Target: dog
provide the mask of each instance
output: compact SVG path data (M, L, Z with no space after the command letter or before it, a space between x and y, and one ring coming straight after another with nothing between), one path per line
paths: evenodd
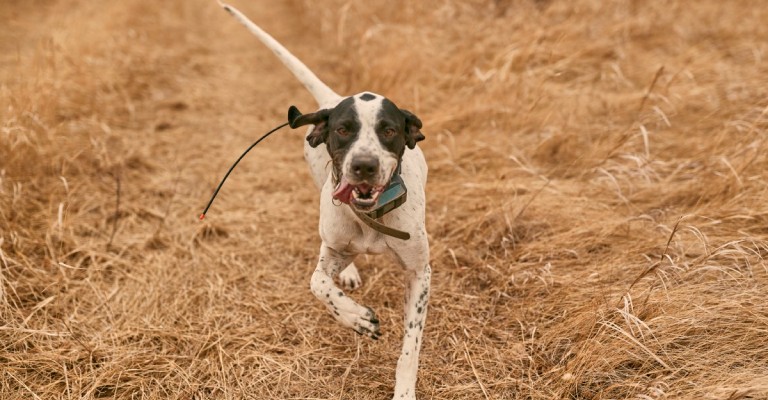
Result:
M349 96L340 96L319 79L310 69L273 38L234 7L218 3L244 25L277 56L314 97L319 108L316 112L302 115L295 109L289 119L292 127L309 126L303 151L315 183L321 193L320 200L319 234L322 240L318 262L310 281L311 292L323 303L340 324L373 339L381 337L380 325L374 310L356 302L337 286L334 279L338 279L344 288L350 290L361 286L361 279L353 261L358 254L390 254L406 271L406 280L403 346L397 364L393 399L414 399L420 349L430 293L431 267L429 261L429 248L425 222L425 188L427 177L426 159L416 143L425 138L421 131L422 123L413 113L398 107L384 96L369 91ZM358 215L372 208L398 171L408 191L406 202L380 218L372 226ZM411 234L406 241L381 232L385 229L374 229L376 225Z

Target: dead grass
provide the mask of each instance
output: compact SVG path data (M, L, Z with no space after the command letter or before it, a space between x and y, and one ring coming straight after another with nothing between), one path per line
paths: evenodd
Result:
M235 3L291 48L339 92L378 91L420 115L429 138L423 144L430 166L428 223L431 237L434 291L417 389L422 398L454 399L768 399L768 201L768 12L750 2L495 0L360 3L331 0ZM282 121L290 103L309 110L312 100L270 54L211 1L131 1L16 0L0 8L0 399L114 398L228 399L232 398L379 399L391 396L401 331L402 274L383 258L361 259L364 287L353 295L378 311L385 337L374 343L338 327L307 290L319 243L315 228L317 195L301 157L301 132L283 132L256 149L233 175L204 225L195 218L225 168L258 134Z

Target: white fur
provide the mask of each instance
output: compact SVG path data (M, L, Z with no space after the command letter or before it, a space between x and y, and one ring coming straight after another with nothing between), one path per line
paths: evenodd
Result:
M427 176L427 165L421 149L406 150L402 160L401 176L408 190L408 201L379 220L387 226L410 233L412 239L405 241L384 235L370 228L359 220L348 206L335 204L331 197L335 187L330 171L330 158L324 145L312 148L305 140L304 153L314 181L321 192L319 230L322 241L318 263L310 282L311 292L324 303L338 322L362 334L376 338L379 334L379 325L373 310L357 303L336 286L333 279L338 277L347 288L358 287L362 281L353 262L358 254L389 254L405 269L406 285L403 346L397 363L394 399L415 399L415 390L422 333L426 318L430 287L429 247L425 225L425 188ZM320 109L334 107L343 99L320 80L302 63L274 39L234 8L221 4L225 8L271 49L314 97ZM349 162L355 154L363 153L377 157L380 165L379 175L384 181L388 180L397 164L397 157L382 147L373 129L378 110L381 106L382 96L366 102L358 99L356 94L355 105L362 126L358 138L350 149L342 166L342 173L349 170Z

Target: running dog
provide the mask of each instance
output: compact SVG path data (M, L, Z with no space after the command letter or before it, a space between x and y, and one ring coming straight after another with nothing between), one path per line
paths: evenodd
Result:
M353 259L360 254L390 254L406 271L406 286L403 347L397 363L394 399L415 399L418 362L430 291L429 247L425 224L425 191L427 168L424 156L417 143L425 138L421 132L422 122L412 113L397 106L384 96L370 92L364 92L350 96L341 96L328 87L304 64L272 37L232 6L220 3L222 7L244 25L277 56L314 97L320 108L315 112L303 115L293 107L288 117L291 127L309 126L303 151L315 183L321 192L320 203L319 234L322 240L318 263L310 282L311 292L323 303L340 324L373 339L378 339L381 334L377 316L371 308L358 304L335 284L334 278L347 290L356 289L362 283ZM406 202L372 223L359 216L376 205L379 198L398 173L408 191ZM392 236L386 230L405 232L411 237L407 240Z

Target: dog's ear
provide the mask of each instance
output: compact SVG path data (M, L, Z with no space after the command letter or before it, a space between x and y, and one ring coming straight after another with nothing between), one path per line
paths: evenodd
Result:
M411 149L415 148L417 142L424 140L425 138L420 129L422 128L422 123L420 119L408 110L402 109L401 110L405 117L405 128L406 144L410 150Z
M311 124L315 125L313 129L306 138L311 147L315 148L326 141L328 134L328 118L330 114L330 110L326 109L322 109L314 113L307 114L303 114L294 106L289 107L288 117L290 128L296 128Z

